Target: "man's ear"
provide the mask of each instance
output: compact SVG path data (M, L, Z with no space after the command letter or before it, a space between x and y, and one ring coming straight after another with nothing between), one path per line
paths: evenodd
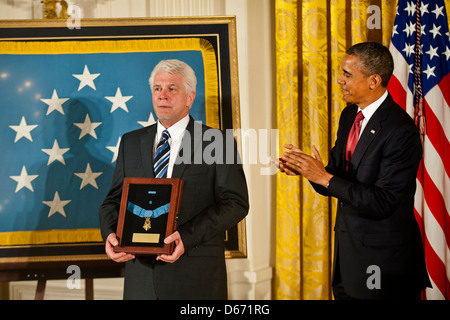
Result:
M381 86L382 80L381 76L377 74L374 74L369 77L369 85L371 90L374 90Z
M189 109L192 105L195 99L196 93L194 92L190 92L192 93L189 93L188 97L187 104L189 107Z

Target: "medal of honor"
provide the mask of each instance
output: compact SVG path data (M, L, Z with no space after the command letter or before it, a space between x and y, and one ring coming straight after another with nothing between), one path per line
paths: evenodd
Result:
M146 232L147 231L151 228L151 221L149 217L147 217L146 219L145 217L145 222L143 226L143 228Z
M127 210L140 217L146 218L143 227L144 230L147 231L151 228L151 222L150 218L156 218L160 216L169 212L170 204L171 203L168 203L153 210L147 210L137 205L130 202L128 202L127 206Z

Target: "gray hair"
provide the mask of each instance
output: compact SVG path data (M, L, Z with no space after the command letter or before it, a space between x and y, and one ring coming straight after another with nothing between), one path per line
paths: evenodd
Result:
M187 93L196 92L197 79L193 70L189 65L182 61L174 59L168 60L163 60L158 63L153 70L149 79L149 83L151 88L153 88L153 82L155 77L158 72L167 72L173 74L177 74L183 76L186 90Z

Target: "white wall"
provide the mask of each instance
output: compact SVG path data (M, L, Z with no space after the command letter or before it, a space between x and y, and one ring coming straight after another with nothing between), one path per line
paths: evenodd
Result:
M274 43L272 34L274 9L273 1L268 0L67 0L69 4L78 5L81 9L83 18L163 17L176 16L236 15L240 98L241 124L242 131L247 133L249 129L270 129L275 127L273 78L275 73L273 66ZM271 299L273 245L274 241L274 176L262 174L262 170L268 166L260 163L268 159L258 157L258 163L244 163L250 194L250 213L246 219L248 255L246 259L227 259L229 290L230 299ZM0 19L42 19L42 5L40 0L1 0L0 5ZM115 299L121 297L123 279L96 279L94 283L95 299ZM84 295L83 290L65 290L65 281L48 281L46 289L46 298L82 299ZM12 282L10 286L10 299L30 299L34 298L35 282ZM253 147L244 137L242 158L246 161ZM266 146L269 142L259 136L260 146Z

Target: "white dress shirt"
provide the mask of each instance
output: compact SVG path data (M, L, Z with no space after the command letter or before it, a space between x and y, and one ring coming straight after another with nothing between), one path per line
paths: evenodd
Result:
M167 129L169 132L170 136L169 140L170 150L170 155L167 174L166 178L171 178L174 164L180 148L183 137L190 119L189 114ZM159 142L161 138L163 132L166 128L158 121L157 126L157 132L154 143L153 152L154 153Z
M358 111L362 111L364 118L361 123L360 135L358 136L360 137L366 126L372 116L376 111L380 105L384 102L388 95L388 91L386 90L384 94L378 99L374 102L363 109L358 108Z

